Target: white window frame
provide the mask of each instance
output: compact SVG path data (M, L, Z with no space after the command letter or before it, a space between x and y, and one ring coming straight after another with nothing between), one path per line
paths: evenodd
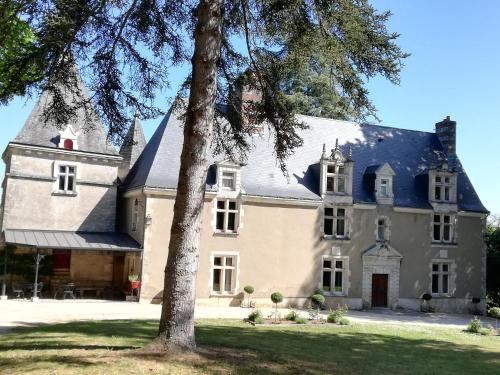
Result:
M388 223L386 218L384 217L379 217L377 220L377 240L380 241L387 241L387 233ZM381 238L380 234L380 230L381 226L383 229L383 238ZM383 224L381 225L380 223L382 220Z
M452 181L451 177L446 174L440 173L436 173L434 180L434 200L441 202L449 202L451 201L450 197L452 192ZM439 198L436 197L436 192L439 188ZM448 193L446 196L446 191Z
M386 198L387 198L390 196L389 191L389 184L390 182L388 178L382 178L380 184L380 193L381 197Z
M225 295L230 296L238 294L239 283L238 279L239 275L239 254L236 252L212 252L210 259L210 275L209 286L210 294L214 296L221 296ZM221 269L219 283L221 290L218 291L213 289L213 281L215 272L213 271L216 269ZM225 291L225 286L226 270L232 270L231 289L230 291ZM222 258L221 265L215 265L215 258L220 258L218 257ZM226 259L231 257L232 261L232 265L230 266L226 265Z
M432 228L431 232L432 238L432 242L439 243L453 243L454 239L455 216L449 213L433 213L432 218ZM440 234L439 239L435 239L434 235L435 225L439 225ZM449 226L449 238L447 241L444 237L444 228ZM445 223L444 219L447 215L449 218L449 223ZM439 216L440 220L439 222L435 222L435 216Z
M333 194L347 194L347 189L348 175L346 172L346 166L343 164L326 164L326 172L325 189L326 193ZM333 179L333 190L328 190L328 181L329 177ZM339 180L343 180L343 189L341 192L339 189ZM333 167L334 172L328 172L329 167ZM344 169L342 173L340 172L340 168Z
M240 218L240 205L238 199L222 198L215 198L215 213L214 224L215 232L220 233L238 233ZM234 230L228 230L229 214L234 212L235 216L235 226ZM217 228L217 221L218 213L222 213L220 212L224 213L223 226L222 230ZM229 209L229 205L230 201L235 203L235 209ZM224 202L224 208L219 208L218 205L219 202Z
M340 206L331 206L325 205L327 206L323 206L323 235L326 237L333 238L344 239L348 238L348 212L346 207ZM327 234L325 231L325 220L332 220L332 234ZM344 227L344 234L338 234L337 231L338 221L343 219L344 224L343 229ZM326 215L326 209L333 209L333 215ZM338 216L338 210L344 210L344 216Z
M452 285L451 287L452 279L452 272L453 262L449 261L431 261L431 274L430 287L431 295L436 296L443 296L448 297L452 295L451 291ZM438 278L438 291L434 293L433 283L433 279L436 274ZM444 276L447 276L447 290L446 293L443 289L443 284ZM445 272L442 266L447 265L447 269ZM436 272L434 269L435 265L439 268Z
M337 296L348 296L348 287L349 265L349 257L343 256L327 256L323 256L321 260L321 283L319 287L324 288L324 272L330 272L330 287L334 290L327 291L323 289L326 295ZM342 291L335 291L335 284L336 276L335 276L338 272L342 272ZM325 261L331 261L331 268L325 268L324 266ZM337 261L342 261L342 268L337 268Z
M221 190L235 191L236 189L236 172L234 171L224 170L224 168L221 172L220 176L221 180ZM227 186L224 185L225 181L231 181L230 183L231 187Z
M56 165L56 177L57 191L61 193L70 194L76 194L77 192L76 184L77 174L77 166L72 164L61 164ZM73 188L68 190L68 185L69 177L73 177ZM60 179L63 175L64 179L64 189L60 189ZM75 172L69 172L69 168L73 168ZM65 171L63 173L59 170L64 167Z

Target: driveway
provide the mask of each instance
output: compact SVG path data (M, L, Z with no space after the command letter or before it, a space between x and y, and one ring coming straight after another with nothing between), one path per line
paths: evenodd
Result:
M159 319L162 306L150 304L93 300L41 300L35 303L28 301L9 300L0 302L0 333L16 327L25 327L64 322L83 320L131 319ZM464 328L473 316L467 315L435 313L429 314L407 311L371 310L369 311L349 311L348 318L354 323L390 324L420 326L437 326L453 328ZM216 307L196 306L195 313L195 318L226 319L242 319L248 316L250 310L246 308L234 307ZM269 315L272 309L263 307L262 311L265 316ZM494 324L494 320L482 317L483 322ZM307 311L298 311L305 317L309 316ZM288 309L280 309L282 316L287 313Z

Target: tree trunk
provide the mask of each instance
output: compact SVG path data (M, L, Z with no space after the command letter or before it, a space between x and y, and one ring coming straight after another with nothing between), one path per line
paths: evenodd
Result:
M220 53L223 12L223 0L201 0L197 8L197 24L194 32L195 46L192 62L192 79L184 129L184 138L174 212L170 238L168 258L165 273L162 311L158 337L155 341L163 351L190 351L196 348L194 332L194 313L196 276L198 264L200 236L208 161L212 136L217 79L216 74Z

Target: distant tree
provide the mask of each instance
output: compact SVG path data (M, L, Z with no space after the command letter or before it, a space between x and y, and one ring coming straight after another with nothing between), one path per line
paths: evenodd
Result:
M500 224L496 221L489 221L493 224L487 224L487 242L486 240L487 248L487 292L490 306L500 306Z
M34 36L34 48L14 48L18 55L15 61L34 61L37 67L43 67L42 77L33 82L27 79L3 94L6 99L18 93L42 89L49 91L54 99L44 117L55 119L62 126L71 120L77 105L89 110L89 102L83 98L70 105L64 100L66 91L74 91L78 78L73 65L78 64L90 86L93 104L115 141L123 135L134 112L138 110L142 118L156 117L162 110L153 106L153 100L168 84L169 67L189 62L193 70L178 95L189 93L188 102L176 101L177 109L184 112L184 139L165 275L162 312L158 337L154 344L165 350L191 350L195 348L194 327L194 303L202 211L209 154L211 147L232 157L237 153L243 157L251 146L248 135L257 124L266 124L274 142L274 152L282 169L286 174L286 158L303 144L298 131L307 127L294 116L298 111L333 116L363 118L375 113L365 85L366 79L378 74L397 84L405 53L394 43L398 36L386 29L389 12L378 12L365 0L304 1L278 0L199 0L195 1L139 0L108 1L104 0L13 0L0 3L2 8L14 6L17 18L26 22ZM260 101L242 103L241 96L233 95L243 83L261 94ZM5 82L14 81L17 75L13 69L4 69L7 73L0 77ZM241 53L234 45L235 39L243 41L247 51ZM215 102L225 103L228 111L220 111Z

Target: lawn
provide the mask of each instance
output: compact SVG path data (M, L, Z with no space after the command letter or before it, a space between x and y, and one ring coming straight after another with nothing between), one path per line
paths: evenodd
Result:
M254 374L430 374L500 374L500 337L471 335L457 330L438 328L381 326L360 324L345 327L337 326L249 326L242 322L223 320L201 320L197 322L196 332L199 348L197 354L168 357L145 353L137 350L153 338L157 329L157 322L153 321L121 321L80 322L22 329L0 336L0 374L49 374L53 375L80 374Z

